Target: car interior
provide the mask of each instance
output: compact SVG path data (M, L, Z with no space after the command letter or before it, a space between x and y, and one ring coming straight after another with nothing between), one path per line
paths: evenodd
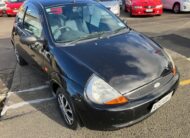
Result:
M45 9L48 14L49 25L51 29L54 40L58 42L66 42L81 38L81 37L86 36L95 32L106 32L112 31L120 27L116 18L114 21L112 15L106 12L100 8L99 7L91 6L79 6L67 5L69 6L51 8ZM92 15L93 12L93 17Z

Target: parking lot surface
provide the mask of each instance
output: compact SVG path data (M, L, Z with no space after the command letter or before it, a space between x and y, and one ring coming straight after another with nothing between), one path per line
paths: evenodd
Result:
M66 138L73 137L80 138L99 137L103 138L109 137L150 138L156 137L171 138L175 137L178 138L190 138L190 67L190 13L185 13L176 15L168 11L161 16L149 17L138 17L130 18L127 13L122 13L120 18L127 20L128 25L137 31L144 33L166 48L173 58L181 74L181 84L173 97L171 101L170 101L151 116L143 121L132 126L113 131L102 131L90 130L84 127L77 131L73 131L65 128L54 96L49 89L48 84L48 80L43 73L29 66L21 67L17 64L15 58L11 43L10 42L10 33L14 22L14 18L0 17L0 80L9 91L8 94L5 107L3 109L0 124L0 138L19 138L38 137L42 138L53 137L61 137Z

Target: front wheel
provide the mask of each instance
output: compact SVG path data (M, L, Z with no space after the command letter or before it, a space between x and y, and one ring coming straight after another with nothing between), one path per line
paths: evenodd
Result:
M132 8L131 6L130 11L130 17L133 17Z
M57 91L57 98L60 110L63 117L63 120L66 127L74 130L78 129L79 126L76 118L74 107L71 100L69 95L63 90L60 88L58 88Z
M180 5L181 4L177 3L175 5L174 3L173 10L174 13L179 13L180 11Z
M16 46L14 50L16 58L18 64L22 66L27 65L26 61L20 56L16 48Z

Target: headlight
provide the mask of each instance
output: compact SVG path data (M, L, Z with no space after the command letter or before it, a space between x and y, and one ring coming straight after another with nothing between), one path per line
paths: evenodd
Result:
M165 55L168 59L170 62L172 67L172 71L173 75L176 75L176 67L174 62L172 58L168 52L164 49Z
M163 5L157 5L156 8L163 8Z
M90 78L88 82L87 83L85 90L86 95L88 99L94 103L99 104L111 105L118 104L122 104L128 102L128 99L123 96L103 80L97 76L93 74Z
M134 9L142 9L144 7L140 6L133 6Z

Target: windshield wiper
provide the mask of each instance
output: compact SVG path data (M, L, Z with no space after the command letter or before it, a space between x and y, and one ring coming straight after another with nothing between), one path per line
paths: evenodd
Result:
M125 30L125 29L129 27L124 26L126 27L122 27L118 29L117 29L114 31L112 32L115 34Z
M96 38L101 38L102 35L106 33L108 33L108 31L103 31L101 32L95 32L91 34L83 36L78 39L75 40L68 43L66 44L74 44L80 41L85 40Z

